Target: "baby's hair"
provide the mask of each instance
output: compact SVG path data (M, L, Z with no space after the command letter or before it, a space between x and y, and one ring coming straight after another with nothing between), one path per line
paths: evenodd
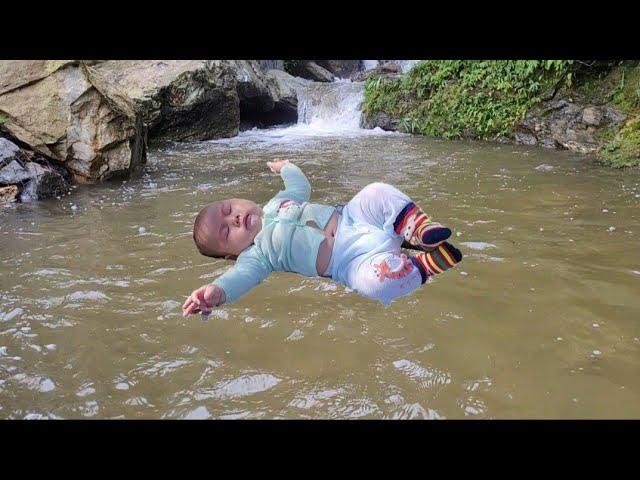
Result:
M207 247L206 241L202 233L204 221L207 213L210 208L218 202L213 202L201 209L194 222L193 233L193 238L198 250L202 255L214 258L224 258L224 255L221 255L213 251Z

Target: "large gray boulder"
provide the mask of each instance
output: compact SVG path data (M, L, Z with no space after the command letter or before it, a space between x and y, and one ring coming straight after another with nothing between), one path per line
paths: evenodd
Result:
M316 60L317 64L333 74L336 77L343 79L348 79L357 72L363 69L362 62L361 60Z
M269 70L266 75L271 87L271 91L273 98L275 107L283 111L288 112L293 115L297 115L298 97L298 91L313 82L299 77L295 77L284 71L278 70Z
M94 66L95 71L109 84L118 86L127 98L132 100L143 122L148 128L149 138L164 140L203 140L237 135L239 119L239 106L234 72L226 61L184 60L171 61L151 60L117 60L101 62Z
M78 181L90 182L128 173L146 160L142 124L138 122L132 102L118 91L116 86L105 83L94 72L90 65L81 61L28 61L4 60L0 63L0 114L4 119L3 128L15 138L28 145L35 151L64 165Z

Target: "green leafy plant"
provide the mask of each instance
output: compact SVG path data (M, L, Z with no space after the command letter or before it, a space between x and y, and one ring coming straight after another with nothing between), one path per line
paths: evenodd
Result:
M508 134L532 106L539 102L542 94L564 82L569 85L573 78L570 71L573 62L569 60L513 60L503 61L428 60L420 62L404 76L398 79L390 79L381 76L370 78L365 87L365 97L363 108L366 114L374 114L381 111L399 119L400 129L409 132L448 138L468 137L486 139Z

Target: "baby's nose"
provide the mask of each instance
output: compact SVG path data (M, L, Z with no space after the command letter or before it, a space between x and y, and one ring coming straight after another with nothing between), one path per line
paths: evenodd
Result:
M235 224L238 226L240 226L241 220L240 216L239 214L235 216Z

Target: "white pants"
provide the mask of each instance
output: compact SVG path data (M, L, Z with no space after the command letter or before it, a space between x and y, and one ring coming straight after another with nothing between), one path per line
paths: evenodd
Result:
M397 297L409 294L422 285L422 277L419 270L401 251L403 237L394 232L394 223L398 215L411 199L393 186L382 183L374 183L365 187L348 202L343 209L336 236L329 269L332 279L343 284L364 296L378 300L386 306Z

